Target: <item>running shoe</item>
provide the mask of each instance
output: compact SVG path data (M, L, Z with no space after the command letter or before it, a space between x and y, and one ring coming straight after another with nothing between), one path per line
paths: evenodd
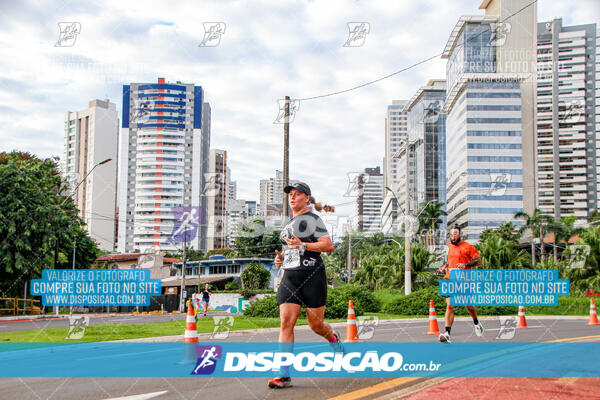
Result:
M337 353L343 353L345 354L344 346L340 336L338 332L334 330L333 333L337 340L336 342L331 342L329 343L333 350Z
M439 338L440 342L445 343L443 342L450 343L451 341L450 334L447 332L445 332L441 334L440 333Z
M480 321L478 324L474 325L474 331L476 335L480 337L483 336L484 331L484 327L482 325Z
M268 382L268 387L271 388L283 388L292 386L291 379L290 377L275 377L277 378L270 379Z

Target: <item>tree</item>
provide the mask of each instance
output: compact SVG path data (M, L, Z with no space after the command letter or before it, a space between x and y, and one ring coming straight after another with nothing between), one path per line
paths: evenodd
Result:
M574 286L582 291L590 288L600 292L600 226L593 226L586 229L581 233L580 238L577 244L589 247L589 253L585 256L582 268L573 268L568 270L569 274L569 278ZM567 254L571 253L569 248Z
M96 259L98 252L97 246L84 229L84 224L77 215L78 211L69 195L65 182L60 177L55 159L42 160L28 153L14 152L0 154L0 236L3 240L0 244L0 294L4 296L13 295L22 295L21 289L26 281L40 276L42 269L51 266L58 268L71 268L72 262L73 246L77 247L75 264L77 268L87 268Z
M447 212L443 210L444 204L443 202L430 202L420 208L418 216L419 215L418 219L419 227L426 228L427 230L426 244L429 246L434 245L435 237L435 233L438 227L443 221L441 217L447 215Z
M553 248L554 258L555 261L558 261L558 255L557 251L558 243L565 243L565 249L568 249L569 244L569 240L574 236L579 234L583 232L583 228L575 227L574 224L577 220L577 216L572 215L559 218L558 220L554 219L548 226L548 230L554 234Z
M233 248L231 250L231 255L235 257L275 257L275 250L281 248L282 245L279 238L280 231L271 229L266 226L264 220L257 218L242 225L240 231L240 235L235 239Z
M481 268L498 269L530 268L529 258L525 250L518 250L517 245L514 241L508 241L497 235L491 235L484 241L480 241L476 246L481 258L482 262Z
M532 264L535 268L536 263L534 238L539 238L541 241L541 259L545 260L544 240L543 242L544 234L544 227L552 221L551 217L542 213L540 209L535 209L533 213L530 215L523 211L518 212L513 216L518 219L523 219L525 223L522 228L521 233L525 230L531 230L531 242Z
M241 272L241 278L242 284L244 289L249 289L254 290L267 288L270 280L270 274L261 264L257 263L251 263Z

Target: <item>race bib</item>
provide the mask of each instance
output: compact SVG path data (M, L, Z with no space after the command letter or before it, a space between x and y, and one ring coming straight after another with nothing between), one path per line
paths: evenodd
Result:
M282 266L285 270L286 269L296 268L300 266L300 253L299 249L289 248L288 248L284 250L284 261Z

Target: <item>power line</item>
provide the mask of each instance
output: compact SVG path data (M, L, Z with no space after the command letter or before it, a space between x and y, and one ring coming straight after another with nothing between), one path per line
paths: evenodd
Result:
M296 99L291 99L294 101L305 101L328 97L329 97L359 89L379 82L392 77L406 71L414 68L425 63L441 56L443 52L429 57L404 68L384 76L368 82L346 89L315 96ZM499 22L504 23L509 19L536 3L539 0L535 0L513 13ZM472 37L467 41L471 41L479 37L484 32L480 32L479 34ZM464 44L457 45L457 47L466 45Z

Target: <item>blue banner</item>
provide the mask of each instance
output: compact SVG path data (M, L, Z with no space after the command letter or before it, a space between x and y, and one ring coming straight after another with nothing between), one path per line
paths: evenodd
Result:
M42 270L42 279L33 279L30 283L30 295L35 296L41 296L43 306L146 306L150 304L150 296L161 295L161 281L157 279L151 279L149 270L65 270L47 270Z
M406 376L427 377L555 377L560 376L599 377L600 373L594 354L600 354L600 342L568 343L399 343L383 342L345 343L345 353L335 353L327 343L297 342L291 352L282 351L277 343L234 343L224 342L202 343L100 343L75 344L55 343L0 343L0 377L199 377L272 377L288 366L291 377L402 377Z
M450 279L440 279L438 284L440 296L450 297L450 304L454 306L558 306L558 297L569 295L570 289L569 279L558 279L558 270L484 270L450 269Z

